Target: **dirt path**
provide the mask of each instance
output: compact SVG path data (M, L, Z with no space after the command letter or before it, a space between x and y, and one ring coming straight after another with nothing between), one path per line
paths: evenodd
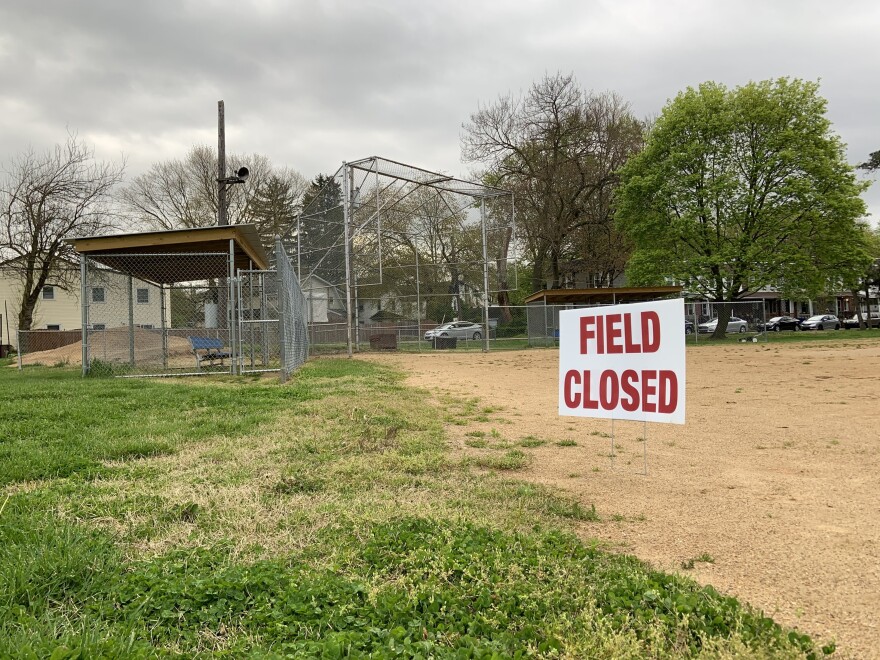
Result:
M516 473L518 477L567 490L588 505L594 502L603 522L585 524L581 532L669 571L679 571L752 603L780 622L798 628L822 640L837 639L839 657L880 658L880 456L880 341L703 347L687 351L687 425L648 425L648 476L643 475L642 423L615 423L616 459L610 465L610 421L557 416L557 351L549 350L479 354L447 353L371 355L366 358L390 363L409 373L409 384L455 395L476 395L487 405L504 408L488 423L449 427L454 441L466 452L466 433L480 429L513 443L528 435L548 441L545 445L527 450L534 458L530 467ZM714 559L684 570L682 564L706 554ZM557 446L561 440L575 441L577 446Z

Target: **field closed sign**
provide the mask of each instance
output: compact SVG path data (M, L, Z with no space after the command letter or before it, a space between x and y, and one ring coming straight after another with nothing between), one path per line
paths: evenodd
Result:
M683 424L685 420L685 325L683 299L678 299L564 311L560 313L559 392L559 414L563 415L674 423Z

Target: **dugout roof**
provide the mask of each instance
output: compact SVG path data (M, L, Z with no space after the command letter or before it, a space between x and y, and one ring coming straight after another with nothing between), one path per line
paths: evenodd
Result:
M224 277L228 276L229 254L233 254L235 269L269 269L269 258L261 243L255 226L251 224L223 226L85 237L66 240L77 252L116 271L126 273L144 281L165 284ZM225 259L211 255L227 255Z
M679 286L663 286L661 287L622 287L571 289L555 289L538 291L525 299L525 304L563 305L568 304L593 305L644 302L660 299L680 297L683 288Z

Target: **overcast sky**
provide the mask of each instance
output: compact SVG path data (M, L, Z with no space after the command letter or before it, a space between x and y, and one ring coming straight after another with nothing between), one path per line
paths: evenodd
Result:
M0 156L3 162L30 145L41 150L65 139L68 127L94 146L101 158L127 158L129 179L158 161L181 157L196 143L216 145L218 99L226 102L227 151L260 153L309 177L335 171L342 161L377 155L456 175L469 173L460 160L460 127L479 106L509 92L519 93L546 73L573 72L582 88L619 91L639 116L656 115L679 90L711 79L733 87L754 80L788 76L820 81L834 128L848 145L850 162L859 163L880 146L880 61L875 48L880 26L880 3L875 0L749 0L608 1L310 0L1 0L0 5ZM875 224L880 216L880 184L866 194Z

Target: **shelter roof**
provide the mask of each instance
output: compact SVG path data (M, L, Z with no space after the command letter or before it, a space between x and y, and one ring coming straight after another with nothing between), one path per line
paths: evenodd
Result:
M91 259L117 271L127 273L142 280L163 284L224 277L228 275L230 252L234 255L235 269L269 269L269 258L261 243L255 225L249 224L199 228L145 232L67 239L78 253L87 255Z
M575 289L555 289L538 291L525 299L525 304L576 304L593 305L640 302L681 296L682 286L663 286L661 287L618 287Z

